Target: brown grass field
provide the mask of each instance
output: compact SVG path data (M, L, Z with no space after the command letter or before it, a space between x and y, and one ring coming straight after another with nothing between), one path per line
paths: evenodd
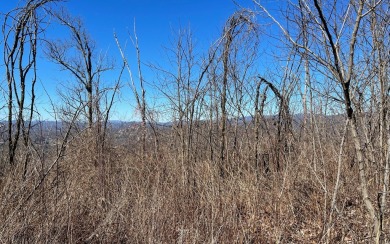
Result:
M370 243L370 222L362 205L358 185L358 170L351 157L343 156L340 183L335 206L330 220L331 204L337 172L338 149L337 138L327 139L326 133L316 141L316 151L305 140L295 143L293 152L280 153L281 169L277 172L271 159L277 154L271 151L269 158L269 171L265 172L263 166L254 167L250 140L247 144L242 137L239 141L239 150L228 149L230 157L225 164L225 176L221 177L219 163L207 159L207 151L199 145L196 155L190 155L191 161L182 161L175 138L174 128L159 132L160 141L164 142L156 152L153 141L148 142L148 149L143 160L140 155L139 143L136 138L129 138L126 144L116 145L114 136L109 136L103 150L97 149L95 136L88 133L76 134L67 146L65 152L53 167L56 157L55 153L36 151L28 168L27 176L23 180L23 163L17 163L17 167L6 167L0 179L0 215L2 220L0 224L0 242L5 243L236 243L322 243L326 241L333 243ZM375 176L371 175L370 188L375 188ZM268 145L272 138L261 138L262 144ZM21 149L18 160L22 161L24 153Z

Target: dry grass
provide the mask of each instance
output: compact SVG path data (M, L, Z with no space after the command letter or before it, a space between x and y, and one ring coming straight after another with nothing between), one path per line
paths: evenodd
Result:
M30 164L26 180L21 177L23 170L22 164L7 169L1 178L0 191L0 243L7 243L220 243L324 243L327 239L330 243L349 242L370 242L370 223L362 205L357 186L357 167L351 167L346 156L341 177L341 184L332 223L328 223L331 201L337 169L337 160L332 143L322 144L322 157L316 157L314 162L308 145L297 145L294 155L283 157L283 171L264 174L244 165L249 165L245 160L236 162L225 178L221 178L218 164L207 160L183 164L171 149L162 146L158 157L149 152L144 162L125 145L119 146L108 140L103 152L96 149L93 136L79 135L68 147L65 154L37 189L34 188L54 158L47 156L43 161L36 156ZM325 226L331 225L328 240Z

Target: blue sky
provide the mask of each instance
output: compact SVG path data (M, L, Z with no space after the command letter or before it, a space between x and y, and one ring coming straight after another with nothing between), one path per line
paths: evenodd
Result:
M165 54L162 47L170 46L175 33L180 27L185 28L190 27L198 44L202 47L207 47L218 38L226 20L237 8L233 1L227 0L163 0L113 0L109 1L103 0L70 0L59 4L66 7L72 15L81 17L92 39L96 41L97 50L108 51L118 65L121 61L113 36L114 30L123 44L129 37L127 32L132 32L134 21L136 21L137 33L141 50L142 59L148 62L161 62ZM54 97L59 84L59 78L63 78L65 74L60 75L54 66L46 64L44 60L39 61L48 72L41 72L40 79L47 91ZM0 3L0 12L6 13L22 2L18 0L7 0ZM123 104L117 108L126 114L118 115L118 119L131 119L131 110L125 112L127 105ZM37 87L38 103L44 105L47 101L45 93L41 87ZM53 36L61 36L63 29L51 32ZM4 77L4 70L0 70L0 74ZM127 57L131 60L136 57ZM131 92L128 96L132 96Z
M197 1L189 0L157 0L127 1L122 0L104 1L101 0L97 1L70 1L66 4L72 14L82 16L88 29L91 33L99 42L103 47L113 43L112 34L114 30L118 33L125 33L129 27L131 30L135 19L136 21L138 35L143 46L150 48L159 48L159 45L164 44L172 33L172 29L176 29L180 26L188 26L190 22L191 27L197 36L202 36L202 39L211 40L217 36L219 30L231 13L237 8L230 0Z
M180 28L190 27L198 48L206 50L220 35L224 24L231 14L239 8L232 0L132 0L113 0L109 1L101 0L70 0L59 4L65 7L73 15L81 18L92 38L97 43L97 50L107 51L117 64L122 63L113 36L114 30L122 43L129 39L128 33L133 31L133 26L135 21L143 61L153 63L162 63L166 57L163 47L170 47L176 31ZM45 71L40 73L40 82L56 101L56 91L59 86L60 79L66 82L65 73L60 73L56 67L46 63L42 54L40 63ZM133 96L129 90L124 89L122 93L123 101L116 106L117 110L114 119L132 120L134 114L133 109L134 103ZM0 4L0 12L4 13L15 7L21 1L17 0L7 0ZM42 87L37 87L38 103L45 107L47 99ZM128 57L132 62L132 70L136 73L134 52L129 52ZM61 36L63 29L54 29L49 36ZM254 7L250 0L236 2ZM4 71L0 70L0 74L4 78ZM270 5L276 1L268 1ZM47 115L42 115L46 120Z

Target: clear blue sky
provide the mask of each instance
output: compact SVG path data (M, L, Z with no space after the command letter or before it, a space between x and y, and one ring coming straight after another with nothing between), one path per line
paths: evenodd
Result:
M94 38L99 42L99 46L109 46L114 44L112 34L114 30L119 34L121 33L125 34L128 28L132 31L134 20L136 20L137 30L141 45L147 54L151 48L151 54L160 49L161 45L166 45L168 40L172 35L172 30L176 30L181 26L185 27L190 24L192 29L197 36L205 41L211 41L218 36L221 27L232 12L233 13L236 7L231 0L162 0L128 0L117 0L105 1L101 0L93 1L77 1L73 0L66 3L70 12L83 18L88 29Z
M171 41L174 37L174 32L181 27L185 28L190 26L197 45L205 49L220 36L224 24L228 18L238 7L230 0L109 0L70 0L59 4L66 8L74 16L78 16L82 19L92 38L96 41L98 50L107 51L115 60L118 65L121 61L113 36L114 30L123 43L129 39L128 32L132 32L135 19L136 21L137 33L140 45L142 58L145 62L163 62L164 54L163 47L171 46ZM51 95L55 94L59 79L63 79L64 74L60 75L54 66L44 66L47 71L40 74L41 81ZM132 119L133 111L125 102L117 107L121 114L117 114L116 119ZM0 3L0 12L4 13L17 6L20 0L7 0ZM42 88L38 88L38 101L43 105L47 102ZM236 2L249 6L253 6L250 0ZM133 96L130 92L125 90L129 97ZM54 30L53 35L62 35ZM0 73L4 78L4 69ZM136 57L127 57L134 60Z

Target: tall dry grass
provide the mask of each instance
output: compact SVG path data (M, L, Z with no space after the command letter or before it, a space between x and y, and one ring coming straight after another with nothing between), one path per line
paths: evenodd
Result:
M130 139L128 144L117 145L112 137L108 138L102 151L96 143L96 135L79 134L69 143L64 154L39 185L42 178L56 157L54 152L42 155L35 153L29 165L27 177L23 179L23 164L19 163L14 167L6 166L0 180L0 243L276 243L352 243L371 242L370 223L363 208L358 190L358 168L352 164L353 157L343 157L340 185L331 224L329 221L330 205L337 173L337 145L324 138L318 141L316 149L311 148L313 144L301 142L295 145L294 154L283 156L283 169L278 173L271 167L271 171L266 173L251 166L248 149L241 148L242 157L236 157L232 167L226 167L226 176L222 179L218 163L204 159L183 164L174 147L162 143L156 156L152 141L143 163L137 152L137 142ZM23 161L23 151L21 149L19 161ZM375 188L374 182L370 181L370 187Z

